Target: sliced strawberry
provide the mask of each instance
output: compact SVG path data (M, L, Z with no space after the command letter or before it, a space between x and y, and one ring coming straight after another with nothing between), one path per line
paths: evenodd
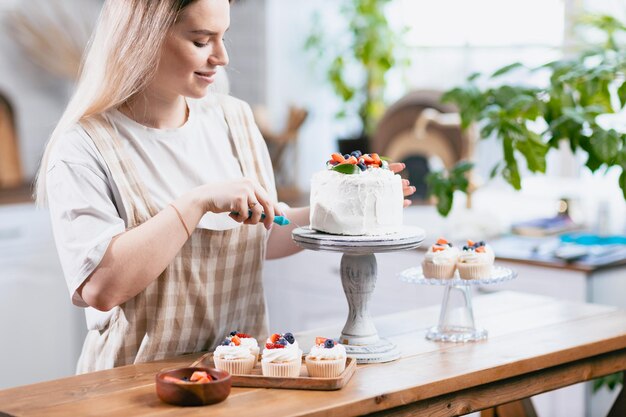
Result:
M335 161L339 163L342 163L346 161L342 154L337 153L333 153L331 156L331 158Z
M316 345L323 345L327 339L328 338L320 337L316 337L315 342Z
M280 344L276 343L266 343L265 347L267 348L265 349L276 349L285 348L285 345Z
M197 382L199 380L203 378L208 378L208 373L207 375L206 371L194 371L192 375L189 380L193 382Z
M373 158L369 155L368 154L364 154L363 156L362 154L362 158L366 164L373 164L375 162Z
M376 164L380 165L378 166L382 165L382 161L377 153L372 153L370 155Z
M445 247L441 246L433 245L432 250L434 252L442 251L445 250Z
M276 343L280 338L281 337L280 334L272 334L270 338L270 339L272 343Z
M239 337L238 336L234 336L231 338L231 342L235 344L235 346L239 346L241 345L241 341Z
M448 241L447 240L443 238L439 238L436 243L440 245L447 245L448 243Z
M172 376L167 375L163 377L163 380L166 381L176 383L182 383L186 381L184 381L179 379Z
M477 248L476 247L475 252L481 253L485 253L486 251L485 246L481 246Z
M357 158L353 156L349 156L351 157L347 159L346 162L353 165L356 165L358 162Z
M209 376L205 377L204 377L194 382L199 383L207 383L212 381L211 377Z
M244 333L237 333L236 336L240 338L251 338L252 336L248 334Z
M474 242L471 240L467 240L467 246L474 246Z

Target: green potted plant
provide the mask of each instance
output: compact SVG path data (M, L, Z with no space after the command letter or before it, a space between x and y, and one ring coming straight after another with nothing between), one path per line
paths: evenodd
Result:
M311 33L304 47L313 54L317 63L324 67L326 77L334 92L342 100L342 106L337 116L341 118L351 115L358 115L361 125L360 131L352 138L340 141L340 151L345 154L357 149L365 152L369 151L368 141L385 109L384 97L387 72L394 67L405 65L407 61L396 56L402 48L401 36L392 29L385 15L386 6L393 0L345 0L341 5L340 14L343 19L344 28L341 34L324 35L328 31L323 26L319 15L316 16Z
M583 18L580 23L603 31L606 38L604 45L588 48L572 57L555 61L537 68L526 68L518 62L508 65L488 76L473 74L466 85L447 91L442 100L457 104L464 128L475 122L480 128L482 138L495 137L502 145L504 159L491 170L491 178L500 175L517 190L521 188L519 161L523 161L531 173L546 173L546 155L565 141L571 150L585 155L585 166L593 172L616 167L620 168L619 185L626 200L626 133L603 127L597 117L626 110L626 48L618 43L616 35L626 33L626 25L608 15L591 15ZM462 163L449 172L435 172L429 177L430 190L438 200L438 211L445 216L451 210L454 190L467 191L468 184L462 177L470 169L467 163ZM513 70L549 71L549 83L544 87L504 84L493 87L481 87L479 82L487 77L491 81ZM622 372L594 380L594 392L605 385L610 391L624 382ZM532 129L538 120L545 127L540 130Z
M626 32L626 26L612 17L597 15L584 18L581 23L595 27L606 34L606 42L602 46L588 48L572 57L555 61L536 68L527 68L519 63L509 64L490 75L474 74L469 77L466 85L454 88L444 94L442 100L458 105L464 129L475 122L480 128L482 138L495 137L501 144L503 151L503 160L492 169L490 177L501 176L516 189L521 189L521 180L519 162L523 160L530 173L546 173L546 156L550 150L558 148L562 142L566 142L572 151L584 154L586 158L585 164L592 172L613 167L621 167L622 172L619 178L619 185L626 199L626 133L603 127L598 121L598 116L612 114L622 110L626 105L626 49L617 43L616 36L619 32ZM454 190L467 191L467 183L458 180L458 174L468 171L466 164L455 168L452 173L440 172L432 174L429 179L431 193L439 200L438 210L443 215L447 215L452 205ZM519 71L547 71L549 76L549 83L543 87L513 84L505 84L483 87L514 70ZM538 125L546 126L540 131L533 127Z

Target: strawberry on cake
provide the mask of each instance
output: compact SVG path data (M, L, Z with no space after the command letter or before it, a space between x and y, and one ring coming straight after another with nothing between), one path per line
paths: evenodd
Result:
M237 336L239 339L242 346L249 348L251 353L253 354L255 358L258 358L260 351L257 340L251 336L245 333L241 333L236 330L229 333L231 337Z
M216 368L227 372L231 374L250 374L256 363L257 357L253 355L248 347L242 345L241 340L237 335L225 338L219 346L215 349L213 357Z
M329 338L317 337L315 343L306 357L305 361L308 373L312 377L331 378L339 376L345 369L347 354L344 346Z
M475 242L468 240L459 255L457 267L461 279L475 279L488 278L490 277L495 258L494 252L490 246L483 241Z
M332 154L326 169L313 175L311 182L310 207L310 227L315 230L331 234L346 235L381 235L399 232L402 225L404 199L401 177L390 170L387 162L382 160L376 153L363 154L359 151L355 151L348 155Z
M262 373L264 376L287 377L299 377L302 361L302 350L300 350L297 342L292 333L287 333L281 334L275 333L268 338L264 349L262 355L261 363L262 367Z
M443 238L439 238L436 243L431 246L425 255L422 265L423 274L427 278L448 279L453 278L456 268L459 252L457 248L453 247L452 243Z

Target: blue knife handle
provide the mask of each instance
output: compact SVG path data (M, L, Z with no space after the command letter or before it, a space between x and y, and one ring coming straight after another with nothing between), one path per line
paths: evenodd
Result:
M273 222L278 225L281 226L289 225L290 221L284 216L274 216L274 218ZM239 215L239 212L234 211L229 214L231 214L237 216ZM249 218L252 214L252 210L249 210L248 216ZM265 219L265 213L262 213L261 218L261 219Z

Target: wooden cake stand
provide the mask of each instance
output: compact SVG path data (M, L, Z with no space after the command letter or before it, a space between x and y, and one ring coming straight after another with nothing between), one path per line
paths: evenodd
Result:
M307 227L301 227L293 230L292 237L297 244L305 249L320 251L342 252L341 267L341 278L349 309L347 321L338 340L345 345L348 355L355 358L358 363L374 363L394 361L400 357L400 353L395 344L379 337L371 316L369 312L369 301L374 290L377 278L377 262L374 254L379 253L413 249L418 247L424 239L425 233L421 228L405 226L402 231L393 234L380 236L352 236L334 235L318 232Z

